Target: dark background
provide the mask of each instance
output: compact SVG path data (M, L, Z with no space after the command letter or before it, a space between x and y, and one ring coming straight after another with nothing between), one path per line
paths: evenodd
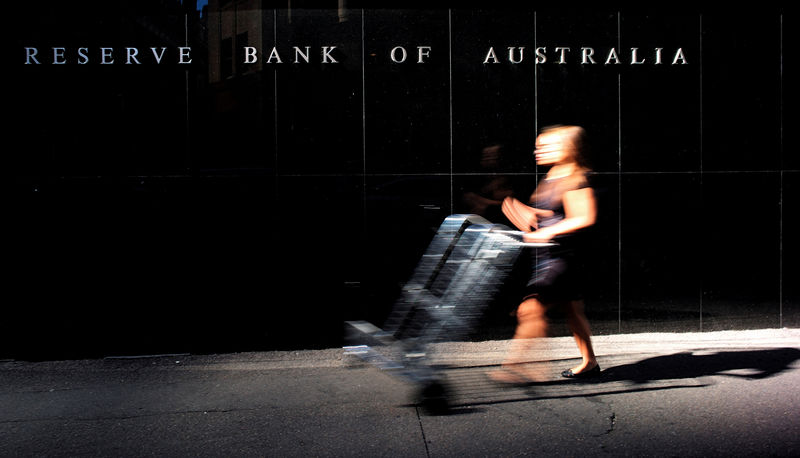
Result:
M201 14L193 4L153 0L121 2L18 2L6 11L14 32L10 39L6 165L6 293L0 320L0 358L31 359L183 352L215 352L332 347L342 344L342 321L361 318L380 324L443 217L468 210L462 196L492 177L503 176L517 196L527 197L544 171L535 166L531 153L538 128L555 123L585 126L600 212L592 246L586 310L596 333L697 331L800 326L800 294L797 290L800 170L794 136L784 134L784 118L796 108L785 99L785 81L794 79L793 65L784 66L784 36L796 28L796 18L773 4L747 10L676 7L627 9L616 6L559 7L366 8L350 3L345 11L294 1L292 10L262 2L213 1ZM236 16L261 24L246 40L266 52L274 45L291 61L291 46L337 46L337 64L240 66L219 53L221 24ZM98 48L169 47L163 64L99 65ZM476 338L510 338L515 297L495 304ZM533 64L535 46L571 46L568 64ZM628 65L631 46L651 60L653 47L663 47L665 64ZM481 150L501 144L502 160L494 170L481 167ZM47 50L54 46L67 47L68 65L47 64ZM525 61L516 65L505 62L508 46L526 46ZM176 65L174 46L192 46L192 65ZM579 47L595 47L598 65L579 65ZM24 65L24 46L39 47L43 65ZM396 65L388 57L393 46L406 46L410 62ZM433 48L426 64L413 63L418 44ZM603 65L609 47L617 47L623 65ZM92 63L74 63L78 47L89 47ZM494 46L503 64L482 64L489 47ZM684 50L689 65L669 65L678 47ZM486 215L505 224L494 210Z

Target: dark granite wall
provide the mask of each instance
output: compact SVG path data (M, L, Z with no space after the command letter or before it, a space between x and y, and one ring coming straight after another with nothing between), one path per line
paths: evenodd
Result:
M800 170L793 136L784 134L784 116L796 107L785 98L784 37L797 21L777 7L738 12L676 8L627 10L614 7L525 9L287 9L258 7L259 2L211 2L203 14L171 1L110 2L100 9L68 3L14 5L9 13L16 29L12 39L9 140L5 149L8 288L3 310L0 358L62 358L169 352L211 352L338 346L344 319L382 320L439 223L449 214L478 211L464 204L464 194L499 176L516 195L528 196L544 171L535 166L531 153L537 129L553 123L585 126L600 214L592 247L586 311L597 333L718 330L799 325L798 228ZM213 78L225 59L219 49L231 26L266 58L274 45L285 63L237 66L229 78ZM489 314L481 338L510 337L514 300L509 296ZM293 46L312 47L311 63L293 64ZM492 169L480 161L483 149L494 146L501 156ZM139 48L142 64L125 65L125 47ZM405 63L392 62L391 50L400 45L408 52ZM26 65L26 47L37 47L40 64ZM180 46L191 47L192 64L178 64ZM65 47L65 64L53 64L52 47ZM102 64L101 47L113 47L114 64ZM155 63L149 47L168 48L161 64ZM336 46L331 63L322 63L322 46ZM583 62L583 48L592 48L595 64ZM483 213L495 222L506 223L494 208ZM88 63L78 64L80 47L87 47ZM492 47L499 63L485 62ZM537 64L537 47L547 59Z

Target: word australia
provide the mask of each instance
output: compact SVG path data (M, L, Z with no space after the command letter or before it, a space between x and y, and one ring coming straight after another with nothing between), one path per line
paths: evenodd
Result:
M624 64L685 65L689 63L682 48L674 50L668 50L664 48L653 48L647 49L634 47L626 49L609 48L605 49L598 49L591 47L540 47L529 49L525 47L489 48L483 61L484 64L493 64L506 63L519 64L528 59L532 59L537 64L551 63L564 64L571 62L576 62L582 65L603 64L607 65Z

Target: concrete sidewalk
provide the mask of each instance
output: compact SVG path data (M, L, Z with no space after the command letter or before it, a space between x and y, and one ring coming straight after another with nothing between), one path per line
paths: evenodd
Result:
M452 392L449 415L429 415L413 403L416 387L389 373L343 356L342 349L209 355L188 355L49 362L0 361L0 456L515 456L519 455L610 456L798 456L800 445L800 329L773 329L767 330L677 334L641 334L598 336L593 339L604 375L585 383L559 378L559 371L576 363L577 351L570 337L546 338L540 351L531 357L531 365L548 374L552 382L516 387L500 386L486 379L485 372L499 364L509 347L509 341L442 343L435 348L436 362L448 365L445 375Z

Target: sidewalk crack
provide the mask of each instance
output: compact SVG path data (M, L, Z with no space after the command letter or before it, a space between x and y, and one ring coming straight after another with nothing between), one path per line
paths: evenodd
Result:
M592 436L597 438L609 435L615 430L616 420L616 416L615 412L612 411L609 417L607 417L609 424L607 430L601 433Z
M422 437L423 441L425 447L426 457L430 458L430 452L428 446L428 444L423 425L421 416L419 411L419 407L415 407L415 410L419 424Z

